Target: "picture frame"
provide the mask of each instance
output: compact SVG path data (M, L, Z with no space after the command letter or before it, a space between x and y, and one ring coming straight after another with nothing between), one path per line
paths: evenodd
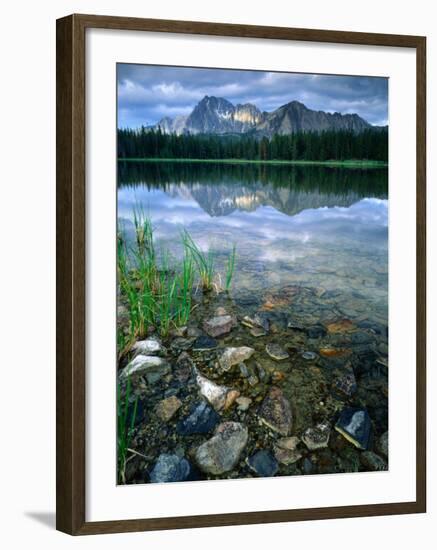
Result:
M426 232L426 38L419 36L397 35L214 23L161 20L76 14L57 20L57 95L57 145L56 149L57 209L57 353L56 459L57 529L71 535L78 535L284 522L370 516L421 513L426 511ZM266 40L329 44L342 44L415 50L416 70L416 335L416 398L415 500L399 502L226 513L189 515L93 521L87 521L86 424L87 420L86 375L86 319L87 297L86 265L87 251L86 228L86 176L87 154L85 133L87 112L86 97L86 32L91 29L98 29L179 35L226 37L248 40Z

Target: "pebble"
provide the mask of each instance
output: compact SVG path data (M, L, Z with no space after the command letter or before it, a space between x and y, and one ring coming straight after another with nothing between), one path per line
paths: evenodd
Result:
M208 405L204 400L199 403L193 405L188 415L179 421L176 427L176 431L181 435L204 434L211 432L220 421L220 417L213 408Z
M120 379L126 379L133 375L141 375L145 376L149 384L153 384L160 380L165 375L171 372L171 368L168 362L160 357L143 355L139 354L120 372Z
M160 455L151 472L150 473L150 482L155 483L177 482L186 480L192 475L192 468L188 460L175 454L167 454L165 453Z
M235 321L233 317L229 315L221 315L205 320L203 323L203 329L208 335L212 337L217 337L229 333L232 329L235 323Z
M277 361L281 361L286 359L289 358L289 353L285 350L278 344L274 343L270 343L266 345L266 351L269 356Z
M219 359L219 363L223 371L229 371L233 366L238 364L247 360L252 356L255 351L252 347L242 346L240 347L229 347L224 350Z
M266 425L274 431L279 433L284 436L288 436L291 430L293 420L291 408L289 401L285 397L281 389L273 385L262 403L259 412L260 420Z
M161 420L166 422L170 420L182 405L182 403L177 397L173 395L159 402L155 408L155 413Z
M302 440L310 451L317 450L317 449L326 448L328 445L331 430L329 425L321 423L316 426L308 428L304 433L302 437Z
M270 452L264 449L258 451L247 459L247 463L251 470L255 472L258 476L263 477L273 477L278 471L278 462Z

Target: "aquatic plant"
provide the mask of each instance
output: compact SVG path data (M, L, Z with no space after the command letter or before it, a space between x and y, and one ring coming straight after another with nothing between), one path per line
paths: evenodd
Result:
M205 254L195 242L187 230L184 230L182 236L184 248L192 253L193 258L198 270L202 286L204 290L208 291L213 288L214 268L214 256L212 251L210 248Z
M184 253L182 262L176 262L165 249L158 252L155 247L152 222L138 207L134 211L134 226L135 232L133 244L128 246L123 228L119 228L117 243L118 282L120 294L128 309L129 315L129 327L128 334L121 332L117 335L119 357L128 352L133 342L137 339L147 335L149 328L153 327L163 337L167 336L172 326L178 327L186 325L192 311L192 301L195 287L201 286L205 292L219 287L214 283L215 273L215 263L212 251L204 253L185 229L181 237ZM235 266L236 247L234 246L227 262L226 275L226 291L230 288Z
M225 287L225 291L229 291L232 281L234 273L235 268L236 254L236 245L234 244L230 255L227 262L226 272Z
M122 390L119 382L117 385L117 453L118 471L119 483L125 483L125 472L128 452L131 442L137 413L138 401L138 395L135 399L133 405L133 409L130 408L131 381L128 377L124 396L122 396Z

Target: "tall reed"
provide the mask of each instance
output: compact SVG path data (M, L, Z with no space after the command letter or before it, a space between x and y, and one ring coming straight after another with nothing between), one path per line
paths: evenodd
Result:
M119 483L125 483L125 474L128 451L131 443L137 413L138 403L138 396L136 397L133 405L133 409L129 410L131 390L131 381L128 377L124 396L123 398L120 383L117 384L117 451L118 475Z

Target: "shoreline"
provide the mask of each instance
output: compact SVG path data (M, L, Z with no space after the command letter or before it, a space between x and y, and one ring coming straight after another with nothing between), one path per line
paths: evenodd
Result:
M387 168L389 163L382 161L360 160L346 160L342 161L336 160L326 161L304 160L259 160L237 159L202 159L180 158L118 158L118 162L142 162L157 163L161 162L172 163L202 163L225 164L255 164L278 165L297 165L305 166L316 165L332 167L369 168Z

